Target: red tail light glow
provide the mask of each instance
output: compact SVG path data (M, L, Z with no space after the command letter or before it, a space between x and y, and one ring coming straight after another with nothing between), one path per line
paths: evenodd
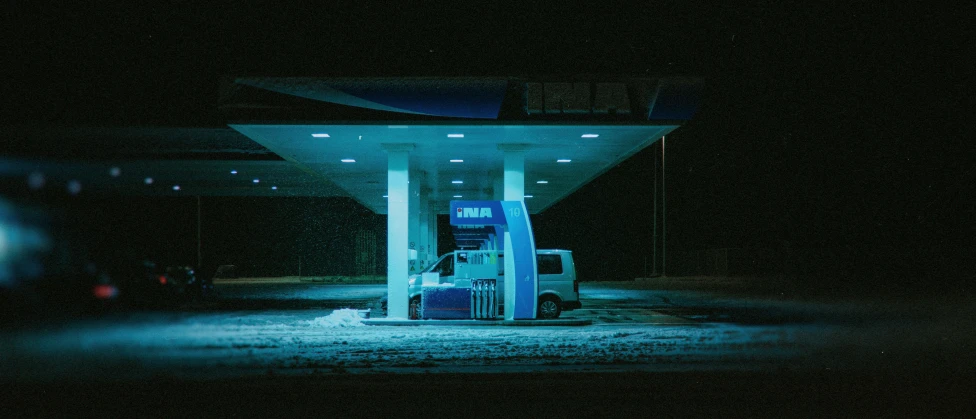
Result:
M167 280L166 276L162 275L161 274L158 278L160 284L165 285L167 284Z
M107 299L111 299L117 296L118 290L115 286L111 285L104 284L100 284L93 287L93 293L94 297L104 300Z

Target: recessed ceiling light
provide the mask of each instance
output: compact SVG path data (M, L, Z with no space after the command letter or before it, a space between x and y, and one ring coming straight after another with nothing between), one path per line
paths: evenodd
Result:
M237 170L231 170L230 173L235 175L239 173L238 172Z
M599 137L599 134L583 134L582 133L581 138L595 138Z
M555 162L560 163L567 163L571 162L571 159L559 159Z
M330 138L330 135L327 133L314 133L313 132L312 137L317 138Z
M461 159L451 159L450 162L455 163L461 163L465 160Z
M453 198L462 198L462 195L453 195Z
M524 195L524 198L533 198L533 195Z
M255 184L260 182L260 180L256 178L252 180L253 184L254 182Z
M357 161L354 159L350 159L346 158L348 159L341 159L341 162L346 163L354 163Z
M548 181L544 180L541 180L537 181L537 184L548 184Z
M461 180L454 180L453 179L452 184L463 184L463 181Z
M453 133L451 134L447 134L447 137L450 138L464 138L464 134L460 133Z

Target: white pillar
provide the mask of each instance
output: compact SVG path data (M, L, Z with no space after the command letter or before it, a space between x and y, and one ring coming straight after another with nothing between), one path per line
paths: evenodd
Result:
M429 229L430 219L430 208L428 200L429 192L427 188L420 188L419 206L420 208L419 220L418 243L418 272L427 267L429 263L429 253L430 249L429 245L430 239Z
M524 181L524 151L505 151L504 156L504 200L509 201L524 201L524 192L525 188Z
M408 210L408 246L409 252L408 271L408 275L418 274L419 270L420 221L420 194L421 174L415 171L411 173L408 188L409 197Z
M499 144L498 149L504 152L503 182L504 186L503 199L507 201L524 201L524 152L527 146L522 144ZM512 243L510 234L506 226L504 234L505 271L504 286L505 299L504 308L504 316L506 320L514 320L515 280L515 273Z
M430 247L429 254L430 255L429 264L434 262L439 257L437 244L438 236L437 214L436 203L431 200L428 204L431 210L430 215L429 230L430 238L429 243Z
M384 149L388 152L388 246L387 252L388 258L388 312L387 316L391 318L408 318L408 248L409 242L408 231L409 187L409 153L413 148L413 144L383 144Z

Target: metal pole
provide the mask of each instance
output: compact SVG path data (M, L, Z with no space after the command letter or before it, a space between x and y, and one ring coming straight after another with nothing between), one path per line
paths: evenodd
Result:
M202 269L202 250L201 229L202 231L201 222L201 198L198 194L197 199L197 261L196 268L198 272Z
M657 230L658 212L658 163L657 156L654 156L654 177L653 214L653 260L652 265L653 269L652 271L654 275L658 275L657 264L657 260L658 234Z
M665 161L666 163L665 154L665 141L666 137L662 136L661 156L662 174L662 276L666 276L666 197L666 170Z

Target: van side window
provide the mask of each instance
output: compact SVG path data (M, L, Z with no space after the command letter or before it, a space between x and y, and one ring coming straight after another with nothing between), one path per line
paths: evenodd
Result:
M560 255L537 255L538 274L543 275L547 274L554 275L558 275L563 273L562 261Z
M454 261L453 257L449 256L441 260L441 261L431 272L437 272L441 277L450 276L454 276Z

